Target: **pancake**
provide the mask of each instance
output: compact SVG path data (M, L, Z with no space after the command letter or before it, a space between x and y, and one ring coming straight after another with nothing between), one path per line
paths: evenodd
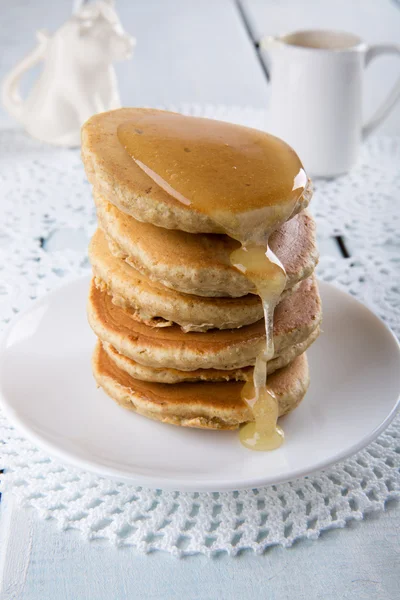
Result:
M251 380L253 375L253 367L251 366L232 370L198 369L194 371L180 371L176 369L160 368L149 367L142 365L119 353L109 344L103 343L104 350L117 366L122 370L127 372L131 377L145 381L171 384L184 382L205 381L244 381ZM307 350L310 345L315 341L321 331L318 326L310 335L307 339L300 343L282 349L281 354L268 362L268 375L286 366L298 356Z
M104 198L124 212L138 220L151 223L167 229L176 229L196 233L222 233L221 229L205 214L185 205L168 194L139 168L119 141L117 134L118 126L143 114L152 114L160 112L154 109L125 108L94 115L82 126L82 157L88 179ZM312 195L312 186L310 180L297 207L298 212L308 205Z
M241 327L255 322L264 317L260 298L254 294L248 294L239 298L226 297L222 298L202 297L180 293L151 280L120 259L111 254L105 236L99 228L93 236L89 246L89 256L95 278L95 283L98 288L108 292L116 305L133 310L138 320L152 327L161 327L170 326L176 323L180 325L183 331L205 331L212 328L229 329ZM294 288L283 291L282 298L294 291L299 284L295 284Z
M92 362L93 372L96 381L110 397L123 407L164 423L189 427L213 429L235 429L241 424L252 420L252 411L241 398L242 382L207 383L181 383L173 385L146 382L135 379L117 367L104 350L99 342L95 349ZM288 413L298 405L306 393L309 383L309 375L306 355L305 352L287 366L277 371L268 378L268 386L278 398L280 417Z
M99 225L105 234L109 243L110 251L116 256L124 259L133 267L150 279L170 288L183 293L209 297L238 297L256 292L254 284L242 273L230 264L230 254L241 245L226 235L192 234L176 230L172 231L147 223L142 223L123 213L96 194L95 196ZM311 275L318 261L318 252L315 239L315 224L310 214L303 212L284 224L271 237L269 243L271 249L280 259L287 271L287 289Z
M177 324L167 328L152 328L134 319L129 310L125 310L113 304L111 297L105 292L98 289L92 280L88 303L88 318L93 331L101 340L110 344L120 353L143 365L157 368L162 367L188 371L204 368L213 368L226 370L244 367L254 364L257 354L262 350L265 343L264 319L240 329L220 330L211 330L205 333L190 332L185 334ZM275 355L279 355L283 349L306 340L320 323L321 317L320 299L316 282L312 277L301 283L296 291L279 303L275 310L274 321L274 333Z
M112 297L115 304L124 308L129 308L135 311L138 320L155 327L170 326L175 322L179 324L184 331L204 331L211 328L226 329L241 327L256 322L263 317L262 305L259 297L253 294L249 294L240 298L213 298L196 296L180 293L151 280L144 274L140 273L121 259L114 257L109 250L108 245L103 233L99 228L94 235L89 246L89 256L97 287L107 291Z

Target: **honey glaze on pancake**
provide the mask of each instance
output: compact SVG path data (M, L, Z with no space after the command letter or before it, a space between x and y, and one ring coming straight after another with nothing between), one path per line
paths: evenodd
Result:
M278 408L276 397L267 387L267 362L274 355L273 338L273 313L286 284L286 274L283 266L268 246L269 237L273 231L290 218L306 187L307 177L297 154L280 139L260 131L227 123L160 111L149 114L138 113L137 117L123 123L118 128L118 139L134 161L159 186L178 201L210 217L230 236L241 243L241 247L231 253L231 263L253 282L263 302L266 332L266 347L257 358L252 381L243 387L242 397L253 410L254 422L243 427L240 433L241 444L255 450L270 450L279 447L283 440L283 431L277 426Z

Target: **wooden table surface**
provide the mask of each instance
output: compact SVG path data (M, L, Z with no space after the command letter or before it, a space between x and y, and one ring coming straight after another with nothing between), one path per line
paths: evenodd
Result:
M392 501L384 513L369 516L362 522L349 524L346 529L326 532L316 541L301 541L289 549L271 548L260 558L247 551L235 559L224 555L211 559L200 556L178 560L167 554L140 555L130 548L116 549L107 543L87 543L75 532L59 532L52 521L43 521L31 510L17 508L12 496L2 498L0 525L0 600L34 600L173 599L177 598L208 599L254 598L311 600L364 599L398 600L400 596L399 507ZM393 0L240 0L118 0L118 8L124 27L138 39L133 61L117 65L123 104L152 106L190 103L267 108L269 88L264 55L257 47L263 36L303 28L336 28L355 32L371 43L400 41L400 2ZM43 28L53 31L70 15L72 0L15 0L11 2L0 0L0 78L35 45L34 31ZM384 96L400 72L399 60L389 57L376 62L366 73L365 113L370 114ZM400 104L378 131L395 136L400 134ZM321 254L341 255L341 248L336 239L319 239ZM5 113L0 111L0 130L16 126ZM354 250L352 240L343 240L348 250ZM33 79L34 73L25 79L26 90Z

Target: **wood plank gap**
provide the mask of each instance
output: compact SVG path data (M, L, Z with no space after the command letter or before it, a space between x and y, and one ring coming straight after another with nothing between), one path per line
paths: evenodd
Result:
M262 69L264 75L268 82L270 78L269 73L264 62L260 52L260 45L259 41L255 39L248 19L246 13L240 0L234 0L246 32L254 47L256 56Z
M335 236L334 240L335 239L339 247L340 251L344 258L349 258L350 256L350 254L345 243L343 236Z

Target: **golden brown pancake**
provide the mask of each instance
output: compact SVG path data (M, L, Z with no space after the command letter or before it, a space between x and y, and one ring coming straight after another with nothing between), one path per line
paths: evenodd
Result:
M175 369L149 367L140 364L121 354L109 344L103 341L103 347L105 351L113 361L120 369L125 371L134 378L144 381L173 384L182 382L205 381L243 381L251 380L253 373L253 366L230 370L206 369L198 369L194 371L182 371ZM303 342L282 349L281 354L268 362L268 375L286 366L298 356L306 351L311 344L315 341L321 331L318 326Z
M167 328L153 328L137 321L131 313L113 304L111 297L105 292L98 289L92 280L88 304L88 318L93 331L102 341L110 343L118 352L141 364L157 368L161 366L186 371L195 370L199 368L234 369L254 364L256 356L265 344L265 329L263 319L249 326L231 330L211 330L205 333L190 332L185 334L177 324ZM320 299L316 282L313 277L302 282L296 291L280 303L275 309L274 322L274 335L275 352L278 356L282 349L304 341L319 325L321 318Z
M212 328L229 329L240 327L253 323L263 318L262 304L258 296L253 294L249 294L240 298L214 298L195 296L181 293L166 287L150 279L129 265L123 260L114 256L110 251L103 232L99 229L94 235L89 246L89 256L97 287L106 291L112 296L114 303L123 308L128 308L136 314L138 320L155 327L171 326L174 322L180 325L184 331L205 331Z
M190 232L221 233L221 230L210 217L179 201L168 194L161 188L140 168L136 164L118 139L117 128L127 121L136 119L138 115L158 113L155 109L124 108L92 116L82 127L82 157L88 179L101 195L124 212L141 221L149 222L168 229L178 229ZM307 206L312 195L312 187L310 181L297 207L298 212Z
M217 429L235 429L241 424L252 420L252 412L241 398L242 382L207 383L205 382L195 383L163 384L146 382L135 379L117 367L104 350L101 344L97 342L92 363L94 376L99 386L121 406L150 418L171 424L190 427ZM302 354L287 366L277 371L268 378L268 386L278 398L280 416L286 414L295 408L303 398L309 385L309 375L306 355Z
M191 234L181 231L164 229L148 223L142 223L123 213L99 196L95 195L99 225L105 234L109 243L110 251L116 256L124 259L133 267L151 280L182 293L211 297L237 297L256 292L254 284L242 273L230 264L230 254L241 245L226 235ZM285 267L287 276L287 288L292 288L295 284L311 275L318 261L318 252L315 239L315 224L310 214L304 211L280 227L270 238L269 245Z

